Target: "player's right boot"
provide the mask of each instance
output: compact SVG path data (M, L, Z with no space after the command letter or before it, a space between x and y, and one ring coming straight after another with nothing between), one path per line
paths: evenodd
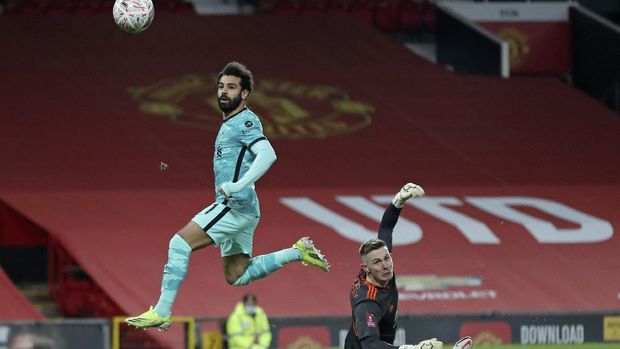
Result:
M469 336L465 336L467 337L464 337L458 341L457 341L453 347L453 349L471 349L473 346L473 341L471 337Z
M325 271L329 271L330 265L323 254L315 247L312 241L307 237L303 237L294 244L293 243L293 248L300 250L302 257L301 261L303 265L311 265L316 266L320 268Z
M124 320L128 325L144 329L155 327L162 331L166 331L170 326L172 322L171 316L163 317L156 312L155 311L152 306L147 311L137 316L133 317L129 317Z
M422 187L413 183L406 183L401 189L395 196L392 201L393 205L398 208L402 208L405 204L408 199L422 197L426 194L425 193Z

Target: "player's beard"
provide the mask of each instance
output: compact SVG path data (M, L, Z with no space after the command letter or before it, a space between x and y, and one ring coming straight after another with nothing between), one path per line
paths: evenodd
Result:
M218 106L222 112L227 113L228 113L236 109L241 104L242 100L241 94L240 93L237 97L230 99L229 97L226 102L224 102L220 99L218 99Z

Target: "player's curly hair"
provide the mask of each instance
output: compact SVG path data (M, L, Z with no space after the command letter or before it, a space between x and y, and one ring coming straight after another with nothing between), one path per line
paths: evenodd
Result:
M360 246L359 250L360 256L364 256L370 252L386 246L386 243L382 240L377 238L373 238L365 242Z
M223 75L230 75L235 76L241 78L241 86L242 90L247 90L252 93L253 89L253 77L252 73L244 64L234 61L228 63L221 71L218 76L218 83Z

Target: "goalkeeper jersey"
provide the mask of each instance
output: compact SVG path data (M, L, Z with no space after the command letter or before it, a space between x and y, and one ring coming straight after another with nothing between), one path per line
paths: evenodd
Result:
M366 349L377 349L398 348L393 345L397 323L398 294L395 274L386 287L381 287L368 282L362 270L355 280L351 289L350 298L352 313L352 323L345 341L345 349L363 349L362 341ZM392 252L392 233L402 210L390 204L385 211L379 227L378 238L384 241L389 252Z
M345 341L345 349L362 349L362 341L367 342L371 348L398 348L390 344L394 342L397 320L397 316L398 294L396 286L395 275L390 281L386 287L379 287L367 281L364 275L360 275L354 283L351 289L350 297L352 312L352 322L351 327Z

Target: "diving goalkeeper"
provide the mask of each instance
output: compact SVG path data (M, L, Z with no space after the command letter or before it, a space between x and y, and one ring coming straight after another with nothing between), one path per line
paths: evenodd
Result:
M393 262L391 254L392 246L392 234L402 209L408 199L424 197L425 193L421 187L412 183L408 183L396 194L391 204L386 209L381 221L377 238L369 240L362 244L359 251L362 259L361 270L354 282L350 294L350 298L352 313L352 324L345 341L345 349L443 349L443 343L435 338L429 339L414 345L403 345L399 347L392 344L395 338L398 295L395 276L393 272ZM453 349L470 349L472 345L472 338L464 337L455 344Z

